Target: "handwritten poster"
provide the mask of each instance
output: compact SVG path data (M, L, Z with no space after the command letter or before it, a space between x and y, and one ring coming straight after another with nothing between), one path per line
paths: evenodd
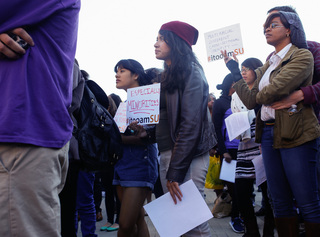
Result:
M211 62L223 59L223 55L221 54L221 50L226 50L228 55L232 57L232 54L238 55L240 54L244 54L244 50L242 42L241 32L240 28L240 24L236 24L230 26L215 30L204 34L207 52L207 58L208 62Z
M126 113L126 102L121 102L118 108L115 117L114 115L114 120L116 123L118 127L120 132L122 133L126 130L127 124L126 125L127 120Z
M138 123L142 125L147 124L155 124L159 123L159 116L160 94L160 83L156 84L149 85L132 88L127 90L127 105L126 114L127 120L126 124L128 125L134 121L138 121Z

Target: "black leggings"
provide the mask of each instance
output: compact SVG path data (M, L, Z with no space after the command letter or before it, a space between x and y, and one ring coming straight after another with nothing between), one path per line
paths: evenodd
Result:
M252 191L254 182L255 179L244 178L240 178L235 180L236 195L237 203L238 201L238 206L241 216L245 219L249 219L256 218L255 216L253 204L251 199L252 195Z

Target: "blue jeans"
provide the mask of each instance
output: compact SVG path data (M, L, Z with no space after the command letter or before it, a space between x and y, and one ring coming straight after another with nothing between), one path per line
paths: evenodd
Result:
M263 130L261 146L262 152L267 178L268 185L274 206L274 211L275 217L289 217L297 215L294 206L294 197L303 217L306 222L320 223L320 205L317 187L316 164L317 144L316 140L314 140L292 148L273 149L273 126L265 126Z
M95 174L90 172L85 172L80 170L78 175L77 192L77 202L76 204L77 212L80 216L81 224L81 231L83 237L98 237L95 233L96 227L96 215L95 206L94 202L93 189ZM77 215L76 216L76 233L78 229Z

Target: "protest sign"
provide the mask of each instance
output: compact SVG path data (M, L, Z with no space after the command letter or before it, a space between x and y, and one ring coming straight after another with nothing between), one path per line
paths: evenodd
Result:
M237 24L215 30L204 34L207 52L207 58L208 62L216 61L223 59L223 55L221 54L221 50L226 50L228 56L232 57L233 54L237 55L244 54L244 50L242 42L241 32L240 28L240 24Z
M127 111L126 109L127 125L128 125L134 121L138 121L138 123L142 125L145 124L155 124L159 123L159 116L160 94L160 83L154 84L132 88L127 90Z
M114 115L114 119L118 127L120 132L122 133L126 130L127 124L126 125L127 120L126 113L126 102L121 102L118 108L115 117Z

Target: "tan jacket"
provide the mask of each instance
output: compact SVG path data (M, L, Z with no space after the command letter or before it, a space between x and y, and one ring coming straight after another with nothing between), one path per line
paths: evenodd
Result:
M259 91L258 86L263 75L269 66L269 62L267 62L261 67L256 70L257 79L252 90L249 90L244 80L242 79L235 84L234 87L239 96L248 109L253 109L258 104L269 105L284 98L300 88L311 84L313 73L313 57L309 50L305 49L299 49L293 45L280 63L270 74L270 84ZM297 112L292 114L288 113L288 109L276 110L275 113L274 138L274 148L291 148L312 140L320 136L320 127L312 108L310 105L304 105L302 100L297 105ZM256 142L261 143L261 137L264 124L260 116L260 111L258 112L256 122Z

